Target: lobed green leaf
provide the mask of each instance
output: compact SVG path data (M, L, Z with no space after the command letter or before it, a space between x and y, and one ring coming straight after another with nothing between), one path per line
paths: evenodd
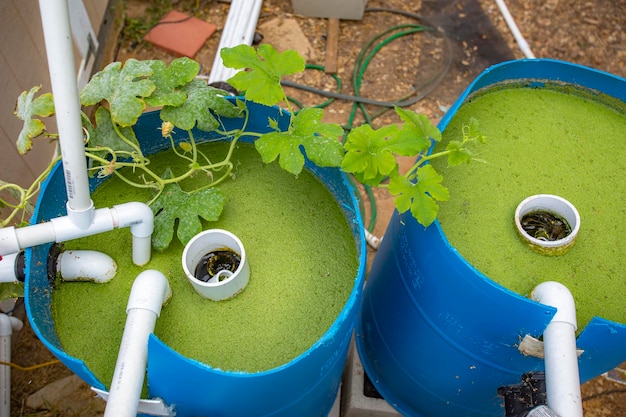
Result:
M464 129L464 135L466 140L472 142L478 142L484 144L486 143L486 137L480 129L479 123L477 119L471 116L469 123Z
M241 45L230 48L224 48L219 52L225 66L231 68L244 70L237 73L227 81L237 90L245 92L246 99L265 105L272 106L278 103L284 99L284 92L280 83L282 76L302 72L305 68L305 60L294 50L290 50L280 53L272 46L268 44L261 44L256 51L253 47L246 45Z
M343 147L338 139L343 135L343 129L338 124L329 124L322 122L323 110L316 108L305 108L293 118L291 127L285 132L276 131L265 134L255 141L255 146L265 163L270 163L279 157L279 166L297 176L302 170L305 160L302 148L309 159L317 165L324 167L330 166L335 167L340 166L344 152Z
M388 188L391 194L396 196L394 201L397 209L401 214L409 210L415 219L426 228L436 219L438 211L437 201L446 201L449 197L448 190L441 184L443 177L429 164L420 167L417 171L417 182L412 182L403 176L395 176L391 178Z
M41 120L34 118L35 116L44 117L48 117L54 113L54 104L52 96L50 93L43 94L36 98L33 97L40 91L41 86L36 86L27 91L22 92L18 98L14 114L21 120L25 122L18 136L16 143L19 154L26 154L32 147L32 139L39 136L45 132L45 125Z
M178 128L186 130L190 130L197 126L199 130L208 131L213 131L219 127L219 123L210 110L221 116L230 117L239 117L242 113L242 109L238 106L232 104L224 98L222 90L208 86L203 80L195 79L182 88L181 92L185 94L187 99L181 106L165 106L161 111L160 116L162 120L171 122Z
M451 152L448 155L448 166L457 166L461 165L465 163L470 163L472 160L472 154L470 150L464 147L460 141L450 141L446 147L446 150Z
M226 199L218 188L211 188L190 194L183 191L178 184L173 183L167 186L158 198L152 204L152 209L155 214L154 225L154 231L152 237L152 246L157 250L163 250L167 248L172 240L177 221L178 225L176 234L180 242L184 245L194 236L202 231L201 218L207 221L216 221L222 212Z
M448 166L457 166L465 163L467 164L473 161L484 162L483 160L476 158L470 146L477 143L484 144L486 143L486 137L480 129L478 121L473 117L471 117L469 123L463 126L463 140L461 141L456 140L450 141L446 148L449 152L448 157Z
M442 136L440 130L432 124L430 120L426 115L407 110L396 106L395 111L405 123L409 124L413 130L415 132L420 136L429 137L436 141L440 141Z
M360 182L371 185L377 185L388 175L397 170L397 163L389 143L388 138L398 133L398 127L395 125L389 125L375 130L371 126L366 124L353 129L348 135L344 146L347 151L342 163L341 168L346 172L353 173Z
M95 114L96 127L90 132L89 137L88 146L94 149L94 153L104 157L110 152L107 150L98 150L98 148L108 148L117 152L121 152L130 154L136 151L130 144L121 139L116 130L112 120L110 112L104 107L98 107ZM118 127L120 133L129 141L134 144L139 148L139 143L132 128L130 127Z
M133 126L146 108L144 98L150 96L156 88L154 82L146 78L154 73L148 62L129 59L124 66L119 62L115 62L108 65L101 71L96 74L80 93L80 100L83 105L93 105L105 100L109 103L112 120L120 126Z
M430 120L426 115L416 113L396 106L395 111L404 122L401 128L388 143L390 148L395 154L406 156L413 156L428 150L432 144L431 140L437 141L441 141L441 133L437 127L431 124Z
M155 84L156 88L150 96L145 98L146 103L150 106L157 107L166 106L181 106L185 101L187 96L180 88L193 80L198 75L200 68L200 64L192 59L186 57L182 57L172 61L168 68L163 61L157 60L147 61L154 73L148 78Z

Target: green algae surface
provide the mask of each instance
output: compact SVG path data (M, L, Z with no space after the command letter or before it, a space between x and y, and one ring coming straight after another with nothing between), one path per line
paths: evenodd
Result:
M105 384L110 384L126 317L125 308L134 278L144 269L157 269L167 276L173 292L170 302L163 308L154 333L165 343L184 356L226 371L260 372L286 363L308 349L328 330L343 308L353 289L358 268L358 258L353 235L339 206L327 189L310 173L303 171L297 178L273 164L265 165L251 145L239 145L234 154L235 178L219 185L226 198L226 205L218 222L205 223L205 227L226 229L238 236L244 245L251 269L250 281L244 291L229 301L213 302L200 297L188 282L181 267L182 244L175 239L164 253L154 252L150 263L141 269L131 263L131 234L127 228L71 242L66 247L100 250L114 258L118 264L118 275L107 284L79 283L60 283L53 293L52 312L60 342L67 353L86 362L89 369ZM150 197L141 190L131 189L115 179L109 179L92 196L97 207L108 207L127 201L147 201ZM224 144L203 144L200 149L207 155L226 152ZM174 158L166 152L153 157L152 163L166 165Z
M439 222L450 243L470 263L489 278L514 292L526 296L539 283L549 280L561 282L569 288L576 302L579 331L595 316L626 324L626 243L626 105L606 104L596 95L547 85L543 88L512 87L492 89L475 95L463 104L445 129L440 147L460 136L462 125L475 116L488 140L479 157L487 163L473 163L460 169L446 169L444 183L450 190L450 200L440 205ZM528 249L516 233L513 219L516 206L527 196L544 193L559 195L576 205L581 217L581 227L577 241L567 254L555 257L543 256ZM445 169L445 161L436 160L432 162L436 169Z

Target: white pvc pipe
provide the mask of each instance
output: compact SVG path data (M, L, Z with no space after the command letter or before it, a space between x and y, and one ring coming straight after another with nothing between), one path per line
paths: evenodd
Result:
M237 45L244 44L251 45L252 41L253 41L256 28L262 5L262 0L250 0L247 5L250 8L246 8L249 13L245 16L244 25L244 29L243 33L237 33L238 36L233 39L235 46Z
M232 0L227 18L218 47L217 51L209 77L208 83L221 82L225 82L235 74L238 70L224 67L219 51L223 48L228 47L232 47L243 44L251 45L258 21L262 5L262 0Z
M139 399L138 414L152 416L175 417L176 413L174 410L174 406L168 406L163 399L159 398L153 399ZM91 386L91 390L95 392L97 396L107 402L109 397L109 392Z
M96 283L104 283L109 281L116 276L117 268L117 264L111 257L101 252L90 250L71 250L61 252L56 259L56 268L55 272L59 274L64 281L88 281ZM19 264L18 260L20 256L23 256L23 252L7 255L0 262L0 283L16 283L24 281L24 275L23 271L18 271Z
M90 227L94 213L94 206L90 196L81 119L81 108L77 84L76 71L67 0L40 0L39 3L54 101L68 200L67 207L68 216L78 229L86 229Z
M101 252L90 250L68 250L60 253L56 260L56 268L55 272L59 274L64 281L88 281L96 283L104 283L109 281L116 276L117 269L117 264L111 257ZM18 257L23 256L23 252L7 255L0 261L0 283L16 283L24 281L24 275L23 271L18 271Z
M197 293L203 297L215 301L220 301L230 299L244 290L249 281L250 273L250 265L243 244L239 238L226 230L218 229L208 229L194 236L186 245L183 251L182 258L183 271ZM220 250L226 248L240 255L240 261L235 271L223 271L205 281L196 278L195 273L197 267L204 256L213 251Z
M557 312L545 329L543 334L545 365L547 404L557 415L565 417L582 417L583 415L575 332L577 328L575 304L573 297L568 289L560 283L549 281L540 284L532 291L531 298L536 301L549 306L557 308Z
M64 281L87 281L97 283L106 283L116 276L117 268L117 264L111 257L101 252L89 250L69 250L60 253L57 258L56 267L56 271Z
M85 229L80 228L67 216L52 219L48 222L20 228L8 227L0 229L0 257L18 252L23 249L50 242L63 242L112 230L116 228L129 227L133 237L132 257L135 264L140 266L146 264L151 258L151 236L154 225L154 218L150 207L143 203L131 202L113 206L115 207L95 210L92 223Z
M536 57L531 50L529 45L523 36L513 18L504 0L495 0L500 10L520 49L524 54L528 58L534 59Z
M243 29L242 20L242 16L244 15L245 9L244 5L246 1L252 1L250 0L232 0L230 4L229 11L226 22L220 42L224 45L228 46L235 45L233 40L236 36L234 29L238 28Z
M14 330L20 330L23 326L22 321L12 316L9 316L5 314L0 314L0 361L9 363L11 360L11 337ZM11 396L11 373L9 365L0 365L0 416L10 416Z
M4 259L7 255L15 254L21 251L18 240L15 227L8 227L0 228L0 256ZM4 260L0 261L0 262L4 262Z
M230 4L226 22L221 35L217 51L209 77L208 83L221 82L226 81L224 74L226 67L224 67L220 52L222 48L234 46L231 38L234 36L234 29L241 26L239 22L241 14L243 8L241 6L243 0L232 0Z
M112 381L104 417L136 417L137 413L145 375L147 360L147 345L148 337L153 331L157 318L160 314L161 308L171 295L171 290L167 279L161 272L154 270L146 270L137 276L132 287L126 311L127 318Z
M368 228L363 228L366 241L370 247L374 249L374 250L378 250L382 241L382 238L380 238L371 233L366 229Z
M116 228L129 227L132 235L132 254L133 262L137 265L144 265L150 260L151 254L151 238L154 228L154 216L151 209L147 204L136 202L130 202L114 206L112 210L115 217L114 223Z
M18 283L18 278L16 268L16 264L19 253L14 253L2 257L2 260L0 260L0 283Z
M146 264L151 256L151 235L153 231L153 214L147 205L140 203L128 203L116 206L111 209L102 209L96 210L90 197L81 118L81 109L77 84L67 0L39 0L40 9L57 120L67 196L67 216L53 219L48 222L17 229L10 227L0 228L0 262L3 256L17 253L26 248L50 242L62 242L111 230L116 227L130 227L133 238L132 258L134 263L140 266ZM2 268L9 268L3 260Z

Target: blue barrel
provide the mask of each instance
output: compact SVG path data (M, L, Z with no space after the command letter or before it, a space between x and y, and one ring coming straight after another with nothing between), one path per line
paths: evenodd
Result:
M178 417L205 416L248 416L318 417L327 416L336 399L362 297L366 253L362 221L354 189L340 169L320 168L307 161L306 166L331 192L344 212L353 233L359 259L359 266L352 291L345 305L332 325L316 343L293 360L274 369L258 373L226 372L182 356L152 334L149 340L147 379L150 397L160 397L173 406ZM45 267L50 244L26 249L26 273L25 296L27 313L35 333L48 349L85 382L97 388L107 389L88 368L81 359L70 356L63 350L56 333L51 312L51 289ZM44 185L31 222L36 223L65 215L66 194L62 166L58 164ZM157 128L162 124L157 113L147 113L134 128L146 154L151 154L169 147L169 141L162 138ZM276 119L284 129L288 124L288 115L273 108L248 103L250 114L249 127L257 132L269 131L268 118ZM194 130L194 136L198 141L216 139L216 135ZM241 127L241 120L223 120L226 131ZM180 141L186 136L182 132L175 136ZM94 179L91 185L97 187L99 179Z
M503 401L497 394L497 387L520 383L522 374L530 371L543 369L543 360L519 353L518 344L525 335L541 335L554 314L555 309L541 305L510 291L491 280L468 263L449 243L438 222L425 229L407 213L402 215L395 212L373 262L364 293L362 309L357 326L357 348L365 370L382 396L403 415L418 417L499 417L504 415ZM478 77L459 98L440 123L439 128L443 130L469 95L484 87L506 81L529 80L533 85L548 81L559 81L598 91L626 102L626 80L597 70L555 60L538 59L507 62L489 68ZM581 381L586 381L626 361L626 326L595 317L578 336L577 346L584 351L579 361Z

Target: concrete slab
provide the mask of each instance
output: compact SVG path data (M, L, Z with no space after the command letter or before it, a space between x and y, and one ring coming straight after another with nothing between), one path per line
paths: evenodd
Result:
M73 375L60 379L47 385L27 398L26 407L37 410L46 409L62 415L79 415L87 417L102 415L106 405L104 401L96 397L94 393L90 391L88 385L77 376Z
M340 417L340 413L341 395L342 389L340 386L339 392L338 390L337 396L332 408L327 417Z
M353 339L351 346L346 367L343 376L342 394L341 417L403 417L392 406L383 399L366 396L364 393L365 373L359 357Z

